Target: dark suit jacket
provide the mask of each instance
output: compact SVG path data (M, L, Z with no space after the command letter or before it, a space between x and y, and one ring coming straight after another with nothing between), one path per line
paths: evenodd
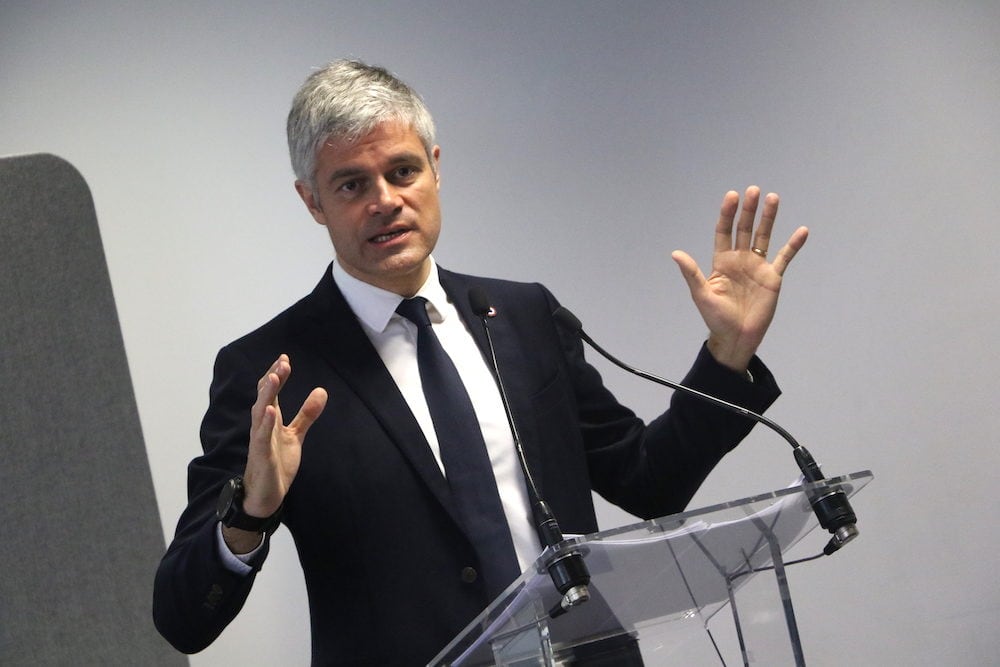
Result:
M279 398L289 419L314 386L326 387L330 400L304 443L300 469L286 499L283 521L295 540L309 596L314 664L424 665L496 595L462 576L463 569L477 566L474 550L460 528L446 483L406 403L327 271L313 292L261 328L223 348L217 357L208 410L201 429L204 454L189 465L189 503L156 575L153 617L161 633L179 650L195 653L210 644L240 610L267 551L264 547L251 576L242 577L224 568L217 553L214 509L222 484L245 467L250 414L259 378L282 351L290 356L293 371ZM455 274L441 269L440 279L482 349L485 345L481 323L470 312L466 294L471 285L484 287L499 315L489 320L500 366L533 475L566 534L597 531L591 489L638 517L649 518L681 511L718 460L748 433L750 421L677 394L667 412L647 426L606 391L596 370L585 361L579 339L561 330L550 316L558 304L545 287ZM722 367L703 349L685 381L692 386L761 412L779 395L770 373L755 359L753 384Z

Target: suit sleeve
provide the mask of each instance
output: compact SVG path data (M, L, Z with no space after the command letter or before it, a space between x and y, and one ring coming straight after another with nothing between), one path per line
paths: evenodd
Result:
M179 521L174 537L157 570L154 583L153 616L157 629L177 649L186 653L194 653L208 647L239 612L266 557L269 545L267 539L250 562L252 572L246 576L229 569L222 560L217 539L216 501L225 482L245 469L250 423L250 409L255 399L256 380L246 357L231 346L222 350L217 357L210 393L210 404L201 428L203 455L193 460L188 467L188 504Z
M585 360L582 342L579 337L554 324L562 347L574 395L592 489L610 502L641 518L653 518L682 511L715 465L747 435L754 425L753 421L683 393L674 393L665 412L647 424L618 402L604 384L598 371ZM703 344L682 384L758 412L765 410L780 394L772 374L756 356L750 366L753 382L716 362ZM552 295L546 293L552 311L559 306Z

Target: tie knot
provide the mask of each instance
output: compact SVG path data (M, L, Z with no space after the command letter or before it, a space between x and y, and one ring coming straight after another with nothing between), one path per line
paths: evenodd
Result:
M404 299L396 309L396 312L418 326L430 326L431 324L426 307L427 300L422 297L416 297L409 299Z

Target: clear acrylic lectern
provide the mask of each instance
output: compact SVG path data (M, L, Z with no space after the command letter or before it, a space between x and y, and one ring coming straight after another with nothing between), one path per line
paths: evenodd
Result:
M873 478L869 470L810 484L800 484L785 489L581 537L568 539L554 552L548 550L429 664L447 666L511 665L516 666L588 664L587 655L601 654L599 647L629 646L647 667L662 665L805 665L784 568L786 552L818 525L807 495L840 488L850 497ZM562 613L559 594L544 567L553 556L567 551L580 551L591 574L591 599ZM596 659L591 664L624 664Z

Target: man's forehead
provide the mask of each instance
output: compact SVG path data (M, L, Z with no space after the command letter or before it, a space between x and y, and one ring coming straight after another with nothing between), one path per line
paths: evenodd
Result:
M389 123L383 123L361 137L353 138L330 136L320 145L316 157L317 170L340 169L348 165L355 164L359 167L374 160L388 160L394 162L417 161L423 162L428 159L424 144L414 129L408 126Z
M357 135L331 135L326 138L320 147L321 152L325 151L329 154L350 154L371 145L413 144L423 149L423 143L417 131L410 125L393 121L387 121L377 125L370 130Z

